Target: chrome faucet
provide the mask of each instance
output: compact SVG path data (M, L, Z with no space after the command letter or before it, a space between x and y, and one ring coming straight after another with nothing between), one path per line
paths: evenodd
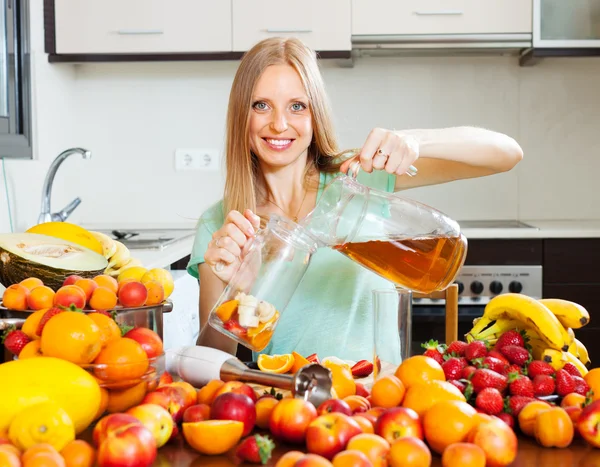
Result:
M79 197L76 198L59 212L55 213L51 213L51 194L53 181L60 164L69 156L73 154L81 154L84 159L88 160L92 156L91 151L81 148L71 148L64 151L56 157L50 166L46 175L42 191L42 196L41 211L38 220L38 224L46 222L55 221L64 222L82 201Z

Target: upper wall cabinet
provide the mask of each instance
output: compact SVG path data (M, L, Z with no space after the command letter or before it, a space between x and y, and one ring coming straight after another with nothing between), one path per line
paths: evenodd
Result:
M232 52L231 2L227 0L73 0L46 0L46 18L54 19L53 31L55 37L49 37L48 24L46 32L47 48L49 52L59 55L74 54L188 54L207 52Z
M298 37L311 48L320 52L351 51L351 0L232 0L233 16L233 51L248 51L256 42L269 37Z

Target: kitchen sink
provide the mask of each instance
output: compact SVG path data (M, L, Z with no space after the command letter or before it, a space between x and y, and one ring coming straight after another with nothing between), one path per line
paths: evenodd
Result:
M114 229L110 230L98 230L113 239L121 242L129 249L138 249L161 250L166 248L174 243L195 235L195 230L191 229Z
M516 220L468 220L466 221L457 221L462 228L478 228L487 229L491 228L502 229L521 228L528 229L538 229L538 228L529 224Z

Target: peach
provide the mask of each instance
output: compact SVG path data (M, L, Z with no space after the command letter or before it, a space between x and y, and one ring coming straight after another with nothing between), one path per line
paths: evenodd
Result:
M481 423L472 429L466 441L472 443L480 447L484 451L488 465L503 466L509 465L516 459L518 442L514 431L504 422L498 419Z
M278 460L275 465L275 467L294 467L296 462L300 459L305 456L305 453L297 450L292 450L284 453Z
M195 404L185 409L183 416L183 423L192 422L196 422L210 419L210 406L203 404Z
M149 281L144 284L147 290L147 294L146 305L156 305L162 303L164 299L164 289L161 283L157 281Z
M548 403L540 400L536 400L529 403L519 412L518 419L518 423L519 427L524 434L530 436L534 436L535 420L539 412L546 410L551 407Z
M250 397L254 403L258 400L255 392L253 388L247 384L237 381L229 381L224 384L217 390L213 399L227 392L231 392L244 394Z
M68 285L62 287L58 289L54 296L53 303L54 306L58 306L69 307L73 305L77 308L82 309L86 306L86 295L84 291L80 287L73 285Z
M141 404L128 409L126 413L133 416L142 422L143 425L150 430L154 437L158 448L162 447L171 437L173 430L174 423L170 414L165 408L155 404Z
M188 408L189 406L196 405L197 401L197 392L195 388L191 384L184 381L177 381L164 386L178 387L184 390L185 396L185 404Z
M50 287L41 285L31 289L27 299L27 304L30 310L40 310L52 307L55 293Z
M6 288L2 297L3 306L11 310L15 310L24 311L28 309L27 300L30 292L27 288L20 284L14 284Z
M91 279L83 278L85 279L78 279L75 283L74 285L79 287L83 290L86 295L86 301L90 302L89 301L92 295L92 292L99 286L96 282Z
M62 286L73 285L79 280L83 278L82 277L78 275L69 275L64 281L62 285Z
M161 375L159 379L158 386L162 386L173 382L173 379L171 375L166 371L164 371Z
M175 423L179 423L182 421L184 412L187 408L185 405L185 394L181 388L166 388L170 390L162 391L158 391L165 386L157 388L157 390L146 394L141 403L144 404L156 404L161 406L167 410L170 414Z
M34 289L35 287L42 286L44 285L42 280L38 278L33 277L29 277L21 281L20 284L27 288L30 291Z
M295 467L332 467L332 463L324 457L316 454L306 454L296 461Z
M144 305L148 296L148 291L142 282L132 281L123 285L118 292L118 298L119 302L123 307L130 308L140 307Z
M159 356L163 353L163 343L159 335L154 331L150 329L141 327L135 327L127 332L124 337L130 338L138 342L144 350L149 358L155 358ZM189 383L181 382L180 385L190 393L193 393L193 402L196 402L196 390Z

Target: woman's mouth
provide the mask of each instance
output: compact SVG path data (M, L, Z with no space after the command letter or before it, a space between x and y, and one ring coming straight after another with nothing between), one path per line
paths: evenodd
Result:
M267 145L270 149L278 151L282 151L288 149L292 144L294 140L292 139L279 139L267 138L263 138Z

